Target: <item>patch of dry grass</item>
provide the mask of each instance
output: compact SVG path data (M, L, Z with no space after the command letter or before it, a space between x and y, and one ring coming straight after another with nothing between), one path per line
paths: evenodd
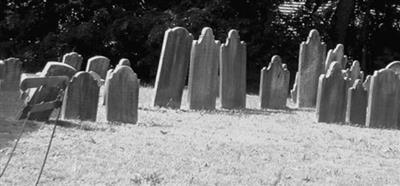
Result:
M248 109L244 110L190 111L185 101L183 109L175 110L152 107L153 90L147 87L140 90L139 121L138 125L115 123L109 124L104 121L104 106L99 111L98 123L72 121L64 122L57 130L49 158L42 177L41 185L158 185L304 185L369 185L400 184L400 131L394 130L370 129L350 126L316 123L314 110L298 110L294 109L280 110L258 110L258 96L248 95ZM51 125L38 123L36 128L27 132L21 140L20 145L5 177L0 179L0 185L32 185L36 179L51 131ZM0 165L3 166L9 147L0 150Z

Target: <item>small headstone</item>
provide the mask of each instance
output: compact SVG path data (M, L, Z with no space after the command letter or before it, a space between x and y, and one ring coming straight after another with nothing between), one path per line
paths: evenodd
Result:
M325 63L325 71L327 71L330 66L330 64L336 61L337 62L340 64L341 69L343 69L345 68L344 64L347 63L347 56L345 59L344 54L344 47L342 44L338 44L335 49L331 49L328 51Z
M318 86L318 80L319 76L323 73L325 68L324 63L326 55L326 43L321 42L321 38L317 30L313 29L315 30L311 30L306 42L302 42L300 46L299 57L299 65L297 85L297 107L315 107L316 103L317 92Z
M167 107L176 109L180 108L181 104L182 97L183 91L186 81L190 59L190 55L191 47L193 40L193 36L184 28L180 27L176 27L172 29L169 29L165 32L163 44L158 68L155 85L155 89L154 106Z
M111 72L112 73L114 69L109 69L107 72L107 73L104 86L103 93L103 105L106 105L106 97L108 88L107 88L109 85L109 80L111 76Z
M106 75L106 73L109 67L110 61L107 57L101 56L94 56L88 60L88 65L87 63L86 71L88 72L92 71L97 73L103 79L105 79Z
M110 76L108 80L107 92L106 99L106 115L107 121L115 122L130 123L135 124L138 119L138 111L139 81L136 74L130 67L126 66L120 66L113 71Z
M202 109L211 110L215 109L216 101L215 87L218 80L218 70L219 54L220 42L215 40L214 41L214 36L211 28L207 27L203 28L202 32L198 40L193 41L191 52L191 56L189 72L188 100L190 109Z
M361 83L363 80L363 74L361 70L359 61L355 60L352 64L352 66L350 68L350 77L351 85L355 84L354 83L357 79L361 79Z
M274 56L269 64L268 68L264 67L261 71L260 90L260 96L261 108L282 109L286 107L286 103L288 95L289 84L290 72L287 70L286 65L283 65L279 56Z
M334 123L338 123L345 122L346 110L346 97L348 84L348 80L342 75L341 66L338 62L332 62L327 73L320 76L319 81L317 101L317 114L318 122Z
M125 66L129 66L130 68L131 64L129 60L129 59L126 58L122 58L122 60L121 58L118 64L118 65L123 66L124 65Z
M0 90L3 91L17 91L19 88L20 77L22 72L21 67L22 69L22 62L17 58L9 58L4 60L2 65L3 67L2 73L3 79L0 85Z
M79 54L75 52L70 52L72 53L68 53L63 56L62 62L71 66L77 70L79 71L81 68L82 63L83 59L83 57Z
M219 85L221 105L222 108L231 109L239 109L247 107L246 106L246 44L240 40L239 32L236 30L230 30L227 38L225 43L221 45L220 52L220 85Z
M291 98L294 104L295 103L297 102L297 92L298 90L297 89L299 76L298 78L299 74L299 72L296 72L295 81L291 90L290 91Z
M85 120L96 121L98 101L99 99L99 89L98 82L94 78L91 73L87 72L78 72L73 76L67 89L65 93L64 98L61 114L61 119L74 119Z
M370 88L368 94L368 102L367 111L366 126L376 128L397 128L398 119L399 115L399 111L400 81L394 71L389 69L383 69L374 72L374 73L371 77L371 81Z
M56 99L60 90L59 88L42 86L40 88L30 91L30 95L28 100L25 100L28 106L24 108L19 118L20 119L24 119L27 117L30 110L30 105L32 105L44 102L52 101ZM58 76L66 76L70 78L76 73L76 69L64 63L56 62L48 62L40 75L41 77ZM38 112L30 115L29 119L39 121L47 121L49 118L53 110Z
M352 87L348 90L347 106L346 113L346 122L355 124L364 125L365 125L366 116L367 100L367 92L362 84L362 80L360 79L356 79Z

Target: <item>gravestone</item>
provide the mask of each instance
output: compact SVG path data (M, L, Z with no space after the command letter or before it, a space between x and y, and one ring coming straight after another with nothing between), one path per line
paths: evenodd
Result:
M386 69L390 69L394 71L396 75L398 75L400 78L400 61L394 61L392 62L386 66Z
M260 96L261 108L278 109L282 109L286 107L286 103L288 95L289 84L290 72L287 70L286 65L283 65L280 57L276 55L271 60L267 69L265 66L261 71L260 88Z
M365 125L366 117L367 99L368 94L363 85L362 84L362 80L360 79L356 79L352 87L348 89L347 105L346 114L346 122L355 124L364 125Z
M63 56L62 62L71 66L77 70L79 71L81 68L82 63L83 59L83 57L79 54L75 52L71 52L66 54Z
M165 32L164 39L159 62L155 85L155 89L154 106L164 107L168 107L176 109L180 108L181 104L182 96L185 83L187 77L190 58L191 45L193 41L193 36L185 28L179 27L175 27L174 29L169 29Z
M22 62L17 58L9 58L4 60L3 61L1 65L2 67L3 65L2 76L2 80L0 86L0 90L3 91L17 91L19 88L20 77L22 72L21 67L22 69Z
M97 73L103 79L105 79L107 70L108 70L109 65L110 61L109 59L103 56L94 56L88 60L88 65L87 63L86 71L88 72L92 71Z
M220 42L215 40L214 41L214 36L211 28L207 27L203 28L202 32L198 40L194 40L192 45L190 62L189 75L188 95L189 109L202 109L211 110L215 109L216 99L216 95L215 90L218 79L218 70L219 54Z
M107 88L106 103L106 115L107 121L116 122L130 123L135 124L138 119L138 111L139 81L136 74L130 67L126 66L120 66L113 71L110 75L108 82Z
M346 110L346 98L348 84L348 80L342 74L341 69L341 65L337 62L333 62L328 70L327 74L322 74L319 79L318 93L317 100L317 114L318 122L334 123L338 123L345 122Z
M111 76L111 72L112 73L114 69L109 69L107 72L107 73L104 86L103 93L103 105L106 105L106 97L108 88L107 88L109 84L109 80Z
M295 79L295 81L291 90L290 91L291 98L294 104L295 103L297 102L297 92L298 90L297 89L299 76L298 78L299 74L299 72L296 72Z
M120 60L118 64L120 66L129 66L130 68L131 64L129 60L130 59L125 58L124 58L120 59Z
M19 119L25 119L28 115L30 111L30 106L36 104L55 100L59 94L60 88L43 86L39 88L30 91L30 95L25 102L27 105L20 114ZM56 62L48 62L39 76L41 77L60 76L66 76L70 79L76 72L75 68L71 67L71 66L64 63ZM30 115L28 119L32 120L41 121L47 121L49 118L53 110L48 110L41 112L37 112Z
M359 61L355 60L352 64L352 66L350 68L350 77L351 85L354 85L354 83L357 79L361 79L361 83L363 80L363 71L362 73Z
M368 75L365 79L363 83L363 85L366 91L369 92L370 88L371 79L371 75Z
M330 66L330 64L336 61L337 62L340 64L341 69L343 69L345 68L344 64L347 63L347 57L344 57L344 46L341 44L337 44L335 49L331 49L328 51L325 63L325 72L327 71Z
M394 71L386 68L375 72L371 77L371 82L368 97L367 115L366 122L366 126L376 128L397 128L399 109L400 81Z
M236 30L230 30L227 38L225 43L221 45L220 52L220 65L219 67L220 71L219 75L220 77L219 86L221 105L222 108L231 109L239 109L247 107L246 106L246 44L240 40L239 32Z
M97 82L94 78L91 73L87 72L78 72L73 76L65 93L61 113L61 119L74 119L83 120L96 121L98 101L99 99L99 87Z
M324 72L324 64L326 53L326 43L321 42L321 38L317 30L313 29L310 32L306 42L302 42L300 46L299 57L299 66L297 84L297 107L315 107L317 94L318 84L318 79L320 75Z

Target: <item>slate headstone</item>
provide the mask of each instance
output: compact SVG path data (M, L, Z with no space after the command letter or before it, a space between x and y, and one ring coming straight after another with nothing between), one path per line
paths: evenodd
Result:
M365 125L366 118L367 98L368 94L363 85L362 84L362 80L360 79L356 79L352 87L348 89L347 105L346 114L346 122L355 124L364 125Z
M191 47L193 40L193 36L184 28L180 27L176 27L172 29L169 29L165 32L163 44L158 68L155 85L155 89L154 106L167 107L176 109L180 108L181 104L182 96L185 83L187 77L190 59L190 55Z
M62 62L71 66L77 70L79 71L81 68L82 63L83 59L83 57L79 54L76 52L72 52L65 54L63 57Z
M295 103L297 102L297 92L298 90L297 89L299 76L298 78L299 74L299 72L296 72L295 81L291 90L290 91L291 98L294 104Z
M129 60L130 59L124 58L123 58L121 59L120 60L118 64L118 65L123 66L129 66L130 68L131 64Z
M95 57L91 57L88 61L88 63L86 67L86 71L88 72L92 71L97 73L103 79L105 79L106 75L108 69L110 64L110 60L106 57L102 56L93 56Z
M322 42L320 35L317 30L313 29L310 32L306 42L302 42L300 46L299 57L299 65L297 85L297 107L315 107L316 103L317 92L318 86L318 80L319 76L323 73L325 68L324 64L326 53L326 44Z
M2 74L3 77L0 86L0 90L3 91L17 91L19 88L20 77L22 72L22 62L17 58L9 58L4 60L3 59L3 64L0 66L3 66L3 70Z
M344 56L344 46L341 44L337 44L335 49L331 49L328 51L325 63L325 72L327 71L330 66L330 64L336 61L337 62L340 64L341 69L345 69L344 62L345 64L347 60Z
M264 67L261 71L260 90L260 98L261 108L278 109L282 109L286 107L286 103L288 95L289 84L290 72L287 70L286 65L283 65L280 57L276 55L272 57L271 61L269 64L268 68Z
M139 81L136 74L130 67L126 66L120 66L113 71L110 76L108 80L107 92L106 99L106 115L107 121L116 122L128 123L135 124L138 119L138 111Z
M214 36L211 28L207 27L203 28L202 32L198 40L194 40L192 45L191 54L189 73L188 100L189 108L198 110L200 109L211 110L215 109L216 101L216 97L215 90L218 79L218 70L219 54L220 42L215 40L214 41Z
M240 40L239 32L236 30L230 30L227 38L225 43L221 45L220 52L220 67L219 65L220 73L219 72L220 80L220 93L221 107L228 109L240 109L246 107L246 59L246 43Z

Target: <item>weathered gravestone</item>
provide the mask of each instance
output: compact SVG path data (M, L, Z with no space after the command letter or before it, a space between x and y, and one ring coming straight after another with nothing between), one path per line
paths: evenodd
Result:
M40 86L42 87L30 91L30 95L25 102L27 105L23 110L20 115L19 119L25 119L28 115L30 111L31 107L29 106L36 104L44 102L51 101L55 100L59 94L60 88L52 87ZM39 76L41 77L58 76L66 76L70 78L76 73L75 69L69 65L63 63L57 62L48 62ZM42 112L37 112L30 115L28 119L32 120L43 121L47 121L49 118L53 110L47 110Z
M293 102L293 103L297 103L297 90L298 92L297 88L298 86L299 72L296 72L295 79L295 81L291 90L290 91L291 98Z
M362 84L362 80L360 79L356 79L358 80L355 80L353 85L352 87L348 89L347 105L346 114L346 122L356 124L365 125L366 116L367 100L368 93L367 92Z
M110 62L111 61L107 58L103 56L94 56L88 60L88 65L87 63L86 71L88 72L92 71L97 73L103 79L105 79L106 75L106 73L108 69Z
M332 62L327 73L320 76L319 81L317 101L317 114L318 122L335 123L345 122L346 110L346 97L348 84L348 80L342 74L341 69L341 65L337 62Z
M220 75L219 89L220 93L221 105L222 108L231 109L238 109L247 107L246 106L246 44L242 41L240 41L239 32L236 30L230 30L227 38L225 43L221 45L220 52L220 70L219 77Z
M139 85L139 81L136 74L130 67L126 66L120 66L115 69L111 74L109 79L107 79L108 83L106 89L107 87L106 104L106 115L107 121L117 122L130 123L135 124L138 119L138 107Z
M98 101L99 99L99 89L98 82L94 78L91 73L87 72L78 72L73 76L65 93L61 113L61 119L74 119L85 120L96 121Z
M79 71L81 68L82 63L83 59L83 57L79 54L75 52L70 52L72 53L68 53L63 56L62 62L69 65L73 67L77 70Z
M322 42L319 34L317 30L311 30L308 37L306 42L302 42L300 46L299 57L299 66L297 84L297 98L296 102L298 107L315 107L317 94L318 84L318 79L320 75L324 72L324 64L326 53L326 44Z
M386 66L386 69L390 69L394 71L396 75L398 75L400 78L400 61L394 61L392 62Z
M371 77L371 75L368 75L365 79L363 83L363 85L365 89L367 92L368 93L370 89Z
M350 68L350 77L351 85L354 85L354 83L357 79L361 79L361 83L363 80L363 71L362 73L359 61L355 60L352 64L352 66Z
M328 51L325 63L325 72L328 71L328 67L329 68L331 63L336 62L338 62L342 70L343 69L344 69L347 62L347 57L344 56L344 46L341 44L337 44L335 49L331 49Z
M219 54L220 42L215 40L214 41L214 36L211 28L207 27L203 28L202 32L198 40L193 41L191 52L191 56L189 72L188 100L190 109L204 109L211 110L215 109L216 99L216 95L215 90L218 79L218 70Z
M3 60L1 65L0 66L2 66L2 73L1 71L2 76L2 80L0 84L0 90L3 91L17 91L19 88L20 77L22 70L21 71L22 66L22 62L17 58L10 58Z
M167 107L176 109L180 108L181 104L182 95L186 80L189 66L191 46L193 41L193 36L184 28L180 27L176 27L172 29L169 29L165 32L163 44L157 73L155 85L155 89L154 106Z
M106 105L107 98L107 94L108 88L107 88L109 85L109 80L114 69L109 69L107 72L106 79L104 84L103 97L103 105Z
M120 66L129 66L130 68L131 64L129 60L130 59L125 58L124 58L120 59L120 60L118 64Z
M260 96L261 108L282 109L286 107L286 103L288 95L289 84L290 72L287 70L286 65L282 64L280 56L273 56L269 64L268 68L264 67L261 71L260 88Z
M374 73L371 77L371 81L370 88L368 94L368 102L367 111L366 126L370 127L379 128L397 128L397 124L399 115L399 111L400 81L394 71L389 69L383 69L374 72Z

